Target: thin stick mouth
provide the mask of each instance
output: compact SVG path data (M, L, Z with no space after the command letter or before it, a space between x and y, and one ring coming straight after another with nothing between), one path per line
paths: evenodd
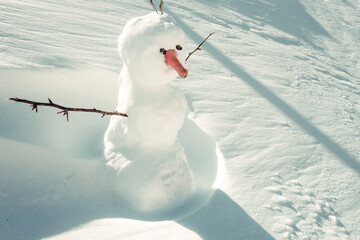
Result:
M176 56L176 51L173 49L168 49L170 50L166 50L165 59L165 63L172 67L178 74L181 78L186 78L188 74L188 70L184 68L182 64L179 61Z

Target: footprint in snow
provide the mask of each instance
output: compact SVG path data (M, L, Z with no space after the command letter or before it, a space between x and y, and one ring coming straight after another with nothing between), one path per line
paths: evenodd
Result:
M273 226L272 230L280 235L280 239L349 239L349 234L346 230L344 225L340 221L339 216L331 206L331 202L317 198L312 192L301 184L296 180L284 180L280 175L276 175L271 178L273 183L272 185L264 189L272 194L270 201L270 204L264 206L265 208L270 209L276 220Z

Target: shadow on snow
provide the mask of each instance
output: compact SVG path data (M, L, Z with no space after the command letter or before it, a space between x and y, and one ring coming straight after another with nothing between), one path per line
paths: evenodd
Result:
M308 120L283 100L277 96L269 89L258 80L253 77L244 70L242 68L210 43L203 45L203 49L207 50L209 54L213 56L217 61L241 80L248 84L253 90L266 99L276 107L284 114L296 123L308 134L312 136L325 146L328 150L338 157L343 163L354 170L360 175L360 163L337 143L321 131ZM167 11L175 18L178 23L194 42L200 42L204 39L200 35L193 31L192 28L178 18L169 10Z
M196 213L188 217L178 221L178 223L200 235L205 240L216 240L220 239L224 240L245 239L257 239L268 240L275 239L254 220L235 202L226 194L222 190L217 190L206 206L205 206Z
M312 39L314 35L321 35L329 38L334 39L320 23L306 11L305 6L298 0L240 0L242 1L234 0L213 1L211 4L214 8L223 7L230 9L259 23L260 24L267 24L281 31L300 39L318 49L322 49L314 43ZM208 1L199 1L205 4L209 5ZM259 32L258 34L266 38L265 34Z

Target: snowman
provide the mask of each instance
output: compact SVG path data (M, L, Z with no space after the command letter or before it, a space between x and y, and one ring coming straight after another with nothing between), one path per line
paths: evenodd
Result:
M187 102L182 92L169 84L177 75L184 79L189 72L183 67L184 59L184 33L170 16L154 12L143 16L134 18L128 21L118 39L118 51L124 63L119 78L119 95L116 111L127 113L128 118L112 117L104 137L106 162L110 169L116 173L115 182L115 190L120 196L137 209L143 211L155 211L180 206L192 193L194 189L194 179L193 174L187 163L187 158L182 145L178 140L177 135L185 120L187 109Z

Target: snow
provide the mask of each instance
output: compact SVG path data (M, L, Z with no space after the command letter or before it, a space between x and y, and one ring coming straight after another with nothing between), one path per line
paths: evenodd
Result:
M359 199L360 119L359 0L310 1L306 0L280 1L165 1L164 11L174 18L186 34L184 53L191 52L211 31L216 33L184 65L189 71L187 78L174 80L172 84L185 94L190 110L190 119L179 133L189 155L188 164L194 175L207 190L190 199L179 211L163 214L143 214L129 208L112 189L113 180L105 167L103 137L110 121L95 114L71 113L69 123L53 109L40 108L37 115L25 105L6 101L9 96L44 101L49 97L56 103L72 106L93 107L110 111L116 107L118 84L116 80L123 63L117 52L117 38L129 19L151 13L152 9L148 1L56 1L48 0L39 2L14 0L1 2L0 55L0 138L0 239L266 239L358 239L360 235L358 227L360 210ZM209 188L215 181L217 190Z

